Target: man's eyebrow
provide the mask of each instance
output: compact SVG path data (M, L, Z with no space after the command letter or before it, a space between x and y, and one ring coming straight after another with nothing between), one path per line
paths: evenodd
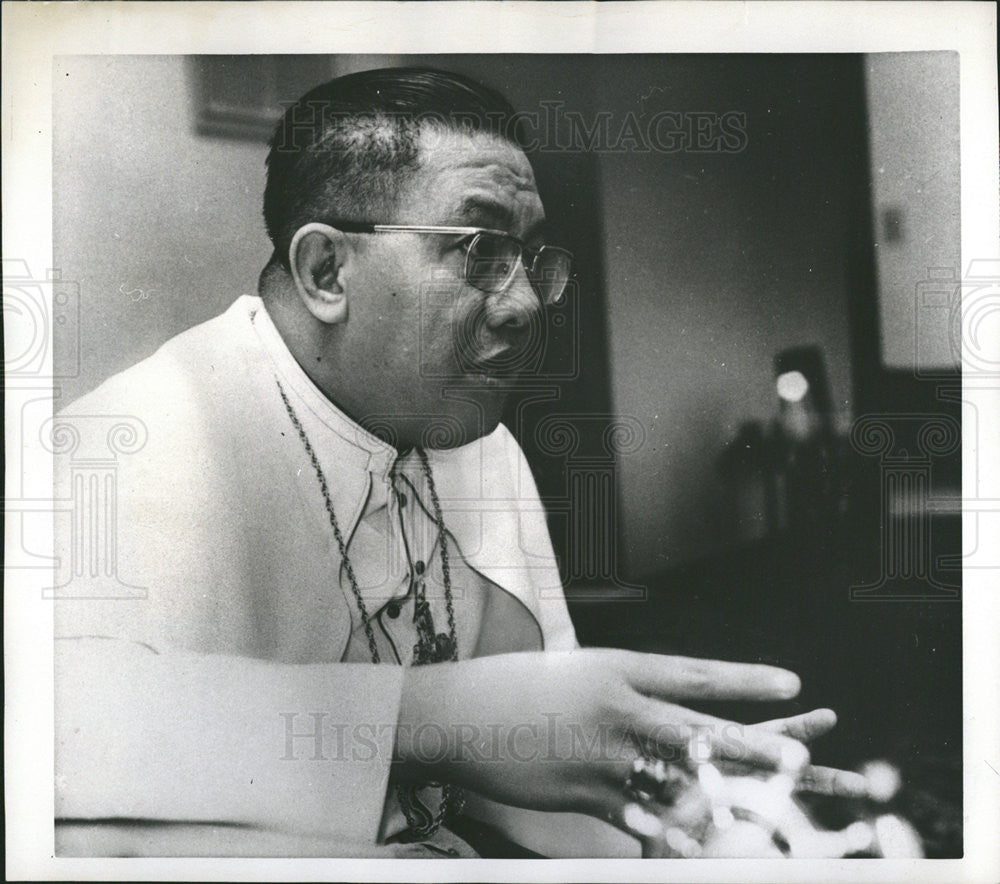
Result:
M509 207L501 203L475 196L470 196L463 200L458 213L461 220L469 225L509 231L513 223L513 213ZM525 242L539 237L543 234L546 224L544 219L531 226L524 236Z
M464 222L469 222L471 226L481 226L499 229L507 229L513 223L513 214L510 208L500 203L473 196L465 198L461 203L458 214L460 219Z

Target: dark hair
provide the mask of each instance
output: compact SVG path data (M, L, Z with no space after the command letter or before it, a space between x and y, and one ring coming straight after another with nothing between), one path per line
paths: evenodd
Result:
M262 213L278 260L288 268L288 248L296 230L309 221L390 221L402 186L420 165L418 137L425 126L438 126L442 131L487 132L521 144L517 116L502 95L462 75L421 68L390 68L350 74L317 86L289 107L276 128L266 162L268 172Z

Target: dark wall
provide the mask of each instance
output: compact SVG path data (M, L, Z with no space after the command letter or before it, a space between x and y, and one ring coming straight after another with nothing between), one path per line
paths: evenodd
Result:
M862 208L854 198L860 182L867 180L864 105L857 56L677 56L632 58L621 75L617 60L605 59L597 76L602 106L650 112L663 108L689 114L738 113L745 118L745 144L737 151L684 149L671 153L610 153L601 157L613 393L616 409L639 419L648 432L646 445L620 463L628 572L638 576L734 545L739 536L731 498L717 468L718 457L744 420L768 420L776 413L772 359L780 349L806 344L819 345L825 356L836 414L845 423L852 411L848 308L852 234Z

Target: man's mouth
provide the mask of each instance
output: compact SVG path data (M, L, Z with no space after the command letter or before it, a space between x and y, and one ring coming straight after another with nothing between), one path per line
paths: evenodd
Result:
M469 367L469 373L473 376L488 382L497 383L508 382L516 378L522 368L523 356L522 352L514 348L498 351L488 356L478 358L472 361Z

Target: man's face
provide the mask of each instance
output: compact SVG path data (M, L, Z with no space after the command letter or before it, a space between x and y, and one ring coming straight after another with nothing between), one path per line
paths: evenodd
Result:
M508 289L490 295L469 284L464 275L467 240L458 235L397 232L364 236L356 268L348 328L352 349L360 348L353 362L371 366L362 386L370 391L358 420L378 426L380 416L395 415L400 427L412 426L415 434L432 431L422 438L399 439L403 443L451 447L492 431L499 421L504 401L525 353L538 349L542 334L541 305L520 263ZM401 196L394 223L409 225L468 226L503 230L533 245L539 244L544 213L528 159L516 146L491 136L424 131L420 167Z

